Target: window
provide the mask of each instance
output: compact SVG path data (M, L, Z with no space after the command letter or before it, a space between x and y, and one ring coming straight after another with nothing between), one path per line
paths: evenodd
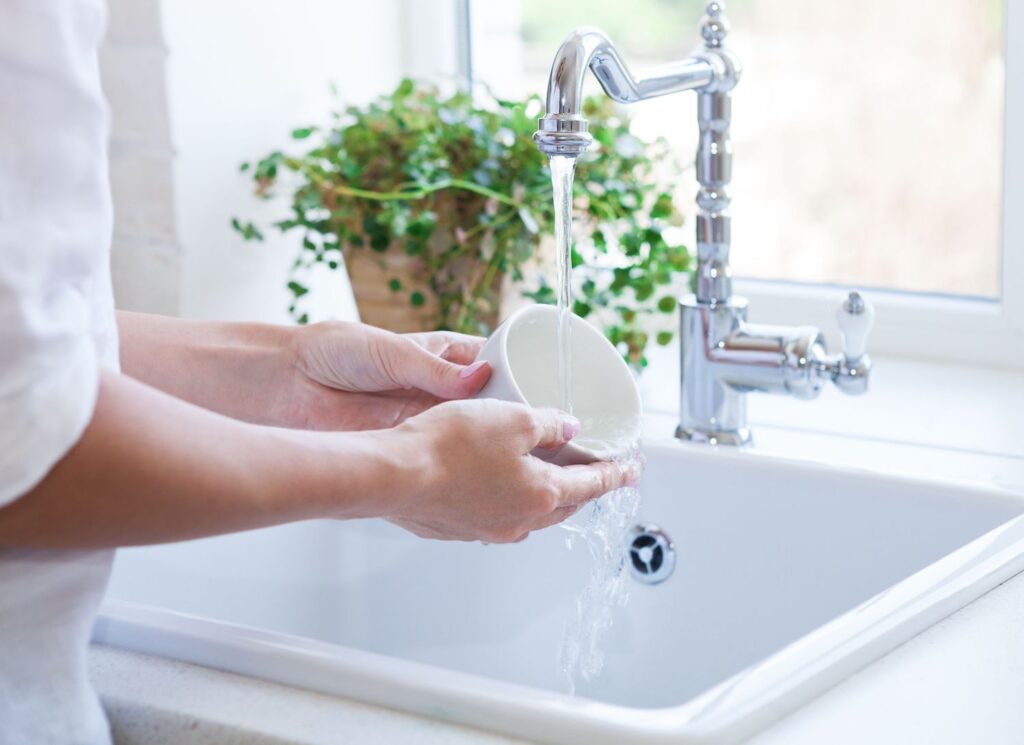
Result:
M771 282L741 282L744 294L774 298L772 321L830 324L823 284L880 288L880 322L888 317L889 352L1008 361L1005 348L996 353L983 335L1024 327L1024 283L1016 214L1008 208L1017 187L1015 130L1003 121L1019 121L1012 77L1014 28L1023 24L1005 13L1001 0L940 0L900 3L871 0L855 4L836 0L729 0L730 44L743 62L744 75L734 95L733 267L736 277L805 283L782 290ZM634 71L685 56L695 45L704 2L657 0L569 0L554 4L538 0L472 3L472 64L476 79L507 97L544 92L550 60L566 32L579 25L598 25L609 33ZM634 129L641 136L665 136L688 164L697 140L692 93L632 105ZM696 188L691 171L679 186L679 205L691 206ZM1008 355L1024 365L1024 348ZM600 90L589 74L590 91Z

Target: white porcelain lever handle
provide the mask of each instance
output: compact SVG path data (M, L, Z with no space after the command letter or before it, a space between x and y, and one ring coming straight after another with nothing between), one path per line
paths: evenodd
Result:
M837 315L837 320L843 339L843 353L848 360L857 360L866 352L867 339L874 322L874 306L869 302L857 291L851 291L838 310Z

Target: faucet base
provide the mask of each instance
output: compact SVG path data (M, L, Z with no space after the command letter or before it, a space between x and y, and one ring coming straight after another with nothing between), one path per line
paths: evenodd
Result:
M750 429L745 427L734 431L704 431L685 428L680 425L676 427L675 437L683 441L712 445L737 446L747 445L751 443L752 437Z

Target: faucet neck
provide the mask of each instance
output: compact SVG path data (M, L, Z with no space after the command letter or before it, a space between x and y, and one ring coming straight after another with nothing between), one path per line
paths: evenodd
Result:
M732 297L731 269L729 259L731 240L730 188L732 160L732 147L729 130L731 119L731 95L727 92L700 92L698 96L698 113L699 141L696 157L696 175L699 186L696 198L698 209L696 220L697 263L695 290L698 301L702 303L725 302Z
M699 303L711 304L730 301L732 294L731 269L729 261L731 238L730 190L732 163L732 145L730 136L731 114L731 91L738 81L740 72L738 63L723 44L729 29L722 2L710 2L700 28L705 46L695 56L708 62L716 71L714 82L698 91L698 115L699 139L696 157L696 173L699 186L697 197L696 240L697 244L696 297Z

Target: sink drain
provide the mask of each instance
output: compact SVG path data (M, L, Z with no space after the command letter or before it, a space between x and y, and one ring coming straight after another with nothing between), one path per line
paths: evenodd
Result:
M676 560L674 547L671 538L656 525L635 525L630 534L630 543L629 554L633 578L642 583L653 585L665 581L672 575Z

